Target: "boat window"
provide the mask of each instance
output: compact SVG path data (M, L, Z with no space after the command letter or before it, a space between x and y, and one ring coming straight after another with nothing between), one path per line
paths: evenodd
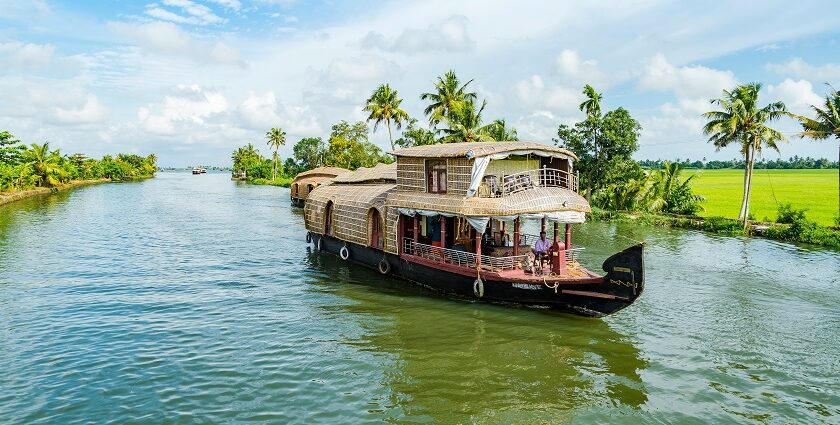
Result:
M447 187L446 162L447 161L435 160L433 161L427 161L426 167L427 173L427 191L430 193L447 193Z

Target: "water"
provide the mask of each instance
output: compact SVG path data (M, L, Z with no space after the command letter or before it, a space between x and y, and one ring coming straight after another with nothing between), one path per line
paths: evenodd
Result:
M317 423L413 422L466 423L672 423L840 423L840 254L755 239L730 238L680 230L596 223L577 229L575 242L587 246L585 262L594 269L605 256L629 244L625 238L647 240L647 291L634 306L606 319L588 319L557 312L447 300L307 249L301 211L289 207L287 189L236 184L222 174L161 173L157 178L139 183L98 185L0 207L0 423Z

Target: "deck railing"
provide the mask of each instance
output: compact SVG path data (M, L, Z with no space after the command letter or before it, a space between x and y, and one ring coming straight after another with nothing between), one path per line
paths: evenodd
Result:
M465 267L475 268L476 264L477 254L448 248L443 248L415 242L409 238L404 238L404 253L417 256L442 263ZM518 268L526 262L526 255L500 257L481 255L481 263L483 267L487 267L496 270L510 270Z
M409 238L404 238L403 253L417 256L431 260L463 267L475 268L477 255L469 252L447 248L443 248L415 242ZM481 263L483 267L487 267L496 270L510 270L520 268L527 263L527 254L522 254L517 256L509 256L499 257L495 256L481 255ZM572 245L572 248L565 250L566 261L569 266L573 265L577 260L578 254L585 248ZM533 235L523 235L536 241L537 237Z
M578 179L576 175L564 170L549 168L541 168L502 176L500 182L498 176L489 175L485 177L479 190L478 195L482 197L502 197L536 187L557 187L569 189L578 193Z
M565 250L567 263L571 264L577 261L578 255L586 248L572 244L571 247L567 247ZM529 234L520 234L520 245L526 245L531 247L535 246L537 240L539 240L539 235ZM552 236L547 236L547 239L551 240ZM511 238L512 241L512 235Z

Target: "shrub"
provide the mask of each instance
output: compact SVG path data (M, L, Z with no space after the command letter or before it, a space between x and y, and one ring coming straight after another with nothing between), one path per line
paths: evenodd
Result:
M777 223L792 224L801 221L805 221L805 214L807 210L805 209L798 210L793 208L790 203L778 205L777 219L776 220Z

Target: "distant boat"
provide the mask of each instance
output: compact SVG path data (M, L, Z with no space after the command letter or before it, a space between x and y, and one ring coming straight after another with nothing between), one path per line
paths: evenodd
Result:
M206 168L200 167L194 167L192 170L192 174L194 175L199 174L203 174L207 172Z

